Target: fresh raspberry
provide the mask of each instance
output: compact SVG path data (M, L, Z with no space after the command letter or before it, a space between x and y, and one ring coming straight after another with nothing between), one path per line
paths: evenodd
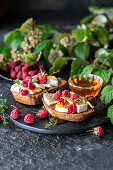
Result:
M10 65L5 65L3 69L4 72L7 73L10 71L9 66Z
M32 77L31 76L27 76L26 79L28 82L32 80Z
M11 115L10 115L12 119L19 119L21 117L21 113L19 109L14 109L11 113Z
M57 91L54 95L54 99L57 100L62 96L62 92L61 91Z
M65 105L68 103L64 98L60 98L59 101L60 104Z
M10 74L10 76L12 79L16 79L17 77L17 73L14 71L13 70Z
M28 83L27 80L22 80L22 86L24 87L28 87Z
M38 68L38 64L36 62L32 67L33 69L37 69Z
M25 80L26 78L26 77L30 76L26 73L22 75L22 79Z
M27 64L23 62L20 64L22 67L25 66L27 67Z
M27 114L24 118L24 122L28 124L33 124L35 121L35 117L33 115L29 114Z
M22 80L22 72L20 70L18 74L17 73L17 78L20 80Z
M70 97L70 91L68 90L64 90L62 93L63 97Z
M99 126L94 128L94 132L93 133L98 136L103 135L104 131L102 127Z
M41 68L41 70L45 69L44 65L43 64L39 64L38 67L40 71Z
M28 74L32 77L36 75L35 71L29 71Z
M25 66L23 67L22 68L22 72L27 73L29 70L30 69L26 66Z
M72 114L76 114L77 112L77 108L76 104L70 104L68 107L68 112Z
M25 96L30 92L26 89L21 89L20 92L21 95Z
M36 86L34 85L33 84L31 81L28 83L28 87L30 90L34 90Z
M88 95L85 97L87 101L89 101L92 105L96 100L96 98L95 97L91 95Z
M9 65L10 69L15 69L16 65L17 67L17 62L15 61L11 61Z
M39 77L36 77L37 82L35 83L40 84L40 80Z
M17 66L16 65L15 70L17 74L20 70L21 72L21 67L22 69L21 65Z
M47 83L47 76L41 76L40 78L39 76L40 82L40 83L45 84Z
M76 94L74 94L71 96L71 100L74 100L78 98L80 96Z
M49 117L48 116L48 115L47 111L43 110L40 110L39 112L39 116L41 119Z

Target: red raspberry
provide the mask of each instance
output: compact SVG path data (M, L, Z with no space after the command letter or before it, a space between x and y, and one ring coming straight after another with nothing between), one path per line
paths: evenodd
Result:
M34 85L33 84L31 81L28 83L28 87L30 90L34 90L36 86Z
M17 78L20 80L22 80L22 72L20 70L18 74L17 73Z
M28 83L27 80L23 80L22 83L23 88L24 87L28 87Z
M87 101L89 101L92 105L96 100L96 98L95 97L91 95L88 95L85 97Z
M70 104L68 107L68 112L72 114L76 114L77 112L77 108L76 104Z
M27 73L29 70L29 68L25 66L22 68L22 72Z
M38 76L37 78L36 76L37 84L40 84L40 80Z
M62 93L63 97L70 97L70 91L68 90L64 90Z
M94 128L94 132L93 133L98 136L103 135L104 131L102 127L99 126Z
M32 80L32 77L31 76L27 76L26 79L28 82Z
M13 70L10 74L10 76L12 79L16 79L17 77L17 73L14 71Z
M27 66L27 64L23 62L20 64L23 68L23 66Z
M71 100L74 100L78 98L80 96L76 94L74 94L71 96Z
M54 95L54 99L57 100L62 96L62 92L61 91L57 91Z
M27 78L25 77L28 77L28 74L26 73L22 75L22 78L23 80Z
M41 119L49 117L48 116L48 115L47 111L43 110L40 110L39 112L39 116Z
M21 65L17 66L16 65L15 70L17 74L20 70L21 72L21 67L22 69Z
M29 71L28 74L32 77L36 75L35 71Z
M60 98L59 101L60 104L64 105L68 102L63 98Z
M32 69L37 69L38 68L38 64L36 62L32 67L34 68Z
M43 64L39 64L39 67L38 65L39 71L41 68L41 70L45 69L45 68Z
M45 84L47 83L47 76L41 76L40 78L39 76L40 82L40 83Z
M33 115L29 114L27 114L24 118L24 122L28 124L33 124L35 121L35 117Z
M11 115L10 115L12 119L19 119L21 117L21 113L19 109L14 109L11 113Z
M30 92L26 89L21 89L20 92L21 95L25 96Z
M16 65L17 67L17 62L15 61L11 61L9 65L10 69L15 69Z
M5 65L3 69L4 72L7 73L10 71L9 66L10 65Z

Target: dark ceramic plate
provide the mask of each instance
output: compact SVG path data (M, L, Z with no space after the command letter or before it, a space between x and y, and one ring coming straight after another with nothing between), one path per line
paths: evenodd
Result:
M17 126L21 128L29 130L35 132L39 133L52 134L67 134L80 133L84 132L89 129L96 126L103 125L109 121L107 117L106 116L106 110L105 106L104 106L98 101L94 115L90 118L83 122L78 122L80 123L74 122L66 122L63 124L59 124L55 126L52 126L47 129L46 130L45 126L48 122L48 119L45 119L41 120L40 118L36 117L35 113L33 113L33 111L35 112L39 110L41 107L41 105L33 106L29 106L21 104L17 102L15 104L15 101L11 93L12 92L7 92L5 96L6 96L8 100L8 104L9 108L7 111L7 115L10 121ZM10 117L10 113L14 108L10 105L14 105L18 108L19 108L22 114L21 118L18 120L14 120ZM36 118L36 122L32 125L28 125L24 123L24 116L29 113L34 114Z

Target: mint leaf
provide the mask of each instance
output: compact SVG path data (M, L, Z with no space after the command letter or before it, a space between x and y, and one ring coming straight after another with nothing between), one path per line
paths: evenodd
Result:
M13 39L10 45L11 48L16 50L20 49L20 46L21 44L24 40L24 36L18 36L20 37L15 37L17 38Z
M83 69L82 74L91 74L93 70L96 66L93 64L89 64L91 65L88 65Z
M86 33L87 35L86 26L84 25L80 26L76 29L74 30L72 30L73 37L74 36L75 37L77 42L82 42L86 41L87 37Z
M53 48L53 42L48 42L44 49L44 56L46 61L48 61L48 57L52 48Z
M77 45L74 49L74 53L76 57L76 58L80 58L86 60L84 59L88 59L89 55L89 45L86 43L81 43Z
M108 117L110 118L112 125L113 123L113 105L111 105L108 110Z
M99 69L94 71L93 70L93 74L100 76L103 80L103 83L106 84L107 84L110 79L111 73L107 70Z
M18 28L14 30L9 32L6 34L5 34L4 38L4 42L10 46L11 42L16 38L20 36L20 32Z
M72 76L77 74L81 74L85 66L89 64L89 62L84 60L78 59L76 59L76 60L72 62L71 69L71 74L70 75Z
M37 53L38 53L44 49L48 43L48 40L44 40L42 41L35 46L34 52Z
M94 14L91 14L82 19L80 23L83 24L87 24L89 20L93 18Z
M100 98L102 103L106 105L108 105L113 99L113 86L111 85L109 85L105 87L104 88L101 93L101 97Z
M69 60L71 60L71 58L69 57L60 57L56 58L56 59L53 64L49 71L49 74L51 74L55 72L57 72L57 73L61 71L64 66L66 65Z

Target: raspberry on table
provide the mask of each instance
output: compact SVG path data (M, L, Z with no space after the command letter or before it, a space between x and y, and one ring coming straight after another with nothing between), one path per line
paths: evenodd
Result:
M24 87L28 87L28 83L27 80L22 80L22 86Z
M12 119L19 119L21 117L21 113L19 109L14 109L11 113L11 115L10 115Z
M31 80L28 84L28 88L31 90L34 90L36 86L34 85L33 84Z
M76 104L70 104L68 107L68 112L72 114L76 114L77 112L77 108Z
M7 73L10 71L9 65L5 65L3 69L4 72Z
M29 70L30 69L26 66L25 65L22 69L22 72L27 73Z
M47 76L41 76L40 78L39 76L40 83L45 84L47 83Z
M64 90L62 93L63 97L70 97L70 91L68 90Z
M62 96L62 92L61 91L57 91L54 95L54 99L57 100Z
M24 118L24 122L28 124L33 124L35 121L35 117L33 115L29 114L27 114Z
M11 61L9 65L10 69L15 69L16 65L17 67L17 62L15 61Z
M20 70L21 71L22 68L20 64L19 66L17 66L16 65L15 70L17 74Z
M27 78L26 77L30 76L26 73L22 75L22 78L23 80Z
M99 126L94 128L94 132L93 133L98 136L103 135L104 131L102 127Z
M13 70L10 74L10 76L12 79L16 79L17 77L17 73L14 71Z
M76 94L74 94L71 96L71 100L74 100L78 98L80 96Z
M22 72L20 70L18 74L17 73L17 78L20 80L22 80Z
M39 116L41 119L49 117L48 116L48 115L47 111L43 110L40 110L39 112Z
M20 92L21 95L25 96L30 92L26 89L21 89Z

